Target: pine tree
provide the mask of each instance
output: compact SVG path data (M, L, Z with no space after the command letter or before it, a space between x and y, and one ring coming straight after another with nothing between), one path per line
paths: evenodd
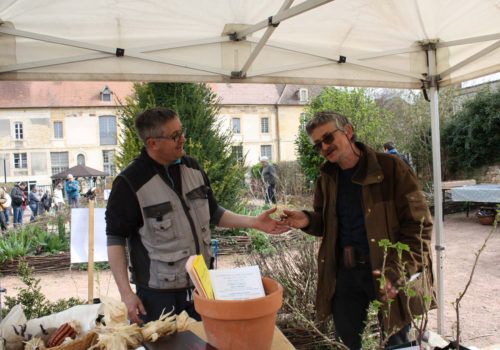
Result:
M220 107L216 96L205 84L181 83L147 83L134 85L136 100L128 99L120 119L123 127L123 137L119 144L121 150L115 158L115 162L120 169L124 168L139 154L142 147L142 143L134 127L134 119L137 114L149 108L156 107L166 107L177 111L181 121L186 130L185 136L187 141L184 147L186 154L195 158L205 170L211 182L211 185L217 199L222 206L228 209L238 211L241 205L238 200L244 190L244 179L245 169L231 151L231 133L223 131L216 117Z

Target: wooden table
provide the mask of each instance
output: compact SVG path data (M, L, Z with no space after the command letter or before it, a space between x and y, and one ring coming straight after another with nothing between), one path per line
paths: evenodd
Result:
M275 327L273 339L271 350L281 350L296 349L276 326ZM203 322L197 322L188 326L188 329L206 341L207 339L203 326Z

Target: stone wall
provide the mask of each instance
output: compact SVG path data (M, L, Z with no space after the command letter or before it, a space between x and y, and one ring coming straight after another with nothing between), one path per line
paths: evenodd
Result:
M458 179L475 179L478 184L484 183L489 184L500 184L500 163L495 164L487 166L483 166L473 171L472 174L458 173L456 177Z

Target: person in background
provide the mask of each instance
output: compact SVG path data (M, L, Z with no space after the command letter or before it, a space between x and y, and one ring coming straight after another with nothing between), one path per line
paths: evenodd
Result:
M158 319L163 310L173 311L177 314L184 310L193 318L201 320L193 306L193 286L185 269L186 260L192 255L201 254L209 268L213 265L214 257L211 247L211 224L234 229L248 227L271 233L281 233L289 230L268 216L277 209L270 209L257 216L240 215L225 209L218 204L206 173L195 159L184 154L185 131L176 112L166 108L153 108L140 113L135 120L135 127L144 144L142 151L114 180L105 215L109 264L123 301L127 307L129 322L138 324ZM130 279L136 286L135 294L130 285ZM126 255L125 245L129 249Z
M52 205L52 198L51 193L49 189L47 189L45 193L43 195L41 199L42 206L41 206L43 211L48 212L49 212Z
M64 206L65 205L64 198L62 190L63 187L61 183L59 183L55 186L54 190L53 201L57 211L61 210Z
M435 307L435 299L432 270L431 240L433 223L426 199L414 172L397 157L375 151L358 141L353 126L344 115L334 112L325 111L316 113L306 126L306 130L316 150L327 160L320 168L320 175L317 180L312 211L297 211L283 210L282 223L322 238L318 254L318 280L316 304L318 319L322 322L332 313L337 335L349 349L361 349L361 334L364 329L369 303L377 299L383 304L380 314L383 330L390 334L387 346L400 344L408 341L408 333L412 319ZM409 251L402 251L401 259L396 248L389 248L386 255L379 242L385 239L393 244L400 243L408 246ZM407 285L410 279L416 279L411 286L416 296L411 298L398 288ZM378 281L383 269L385 275ZM388 299L394 300L388 307ZM430 304L425 303L428 296Z
M266 187L265 199L265 203L268 204L271 202L276 204L275 192L276 180L277 177L275 168L273 165L269 164L269 160L267 156L262 156L260 159L261 163L263 166L262 174L261 174L263 182Z
M41 200L39 192L35 185L32 185L30 189L29 198L29 206L31 210L32 213L30 218L30 222L33 222L38 215L39 213L39 208L40 200Z
M6 206L7 200L6 193L4 188L2 187L0 187L0 210L1 208L0 217L0 228L3 232L7 230L7 225L5 221L5 217L3 211L8 207Z
M18 226L23 224L24 209L26 208L27 201L27 197L24 191L26 190L27 184L26 182L21 182L15 185L14 186L11 192L12 203L13 215L13 224L15 229Z
M386 153L393 154L400 158L401 159L409 166L412 171L414 171L408 159L403 155L399 153L395 147L395 143L393 141L389 141L385 143L384 144L383 146L385 154Z
M67 180L65 186L66 193L68 200L68 204L73 208L79 208L80 203L79 198L80 197L79 193L80 187L79 182L75 179L74 178L72 174L68 174L67 176Z

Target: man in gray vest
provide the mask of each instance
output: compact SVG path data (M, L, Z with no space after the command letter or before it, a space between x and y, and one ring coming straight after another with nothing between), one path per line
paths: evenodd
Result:
M183 146L186 141L182 124L176 112L166 108L153 108L138 115L135 121L135 127L144 144L141 154L118 175L113 184L106 211L106 227L109 263L123 302L127 305L129 319L133 324L157 320L164 308L166 313L173 309L178 314L185 309L192 318L200 319L193 306L193 287L184 265L190 255L202 254L208 266L213 260L210 224L231 228L254 228L269 233L281 233L287 230L268 216L277 209L271 209L256 217L238 215L219 206L211 188L208 177L196 160L184 154ZM130 286L125 249L127 244L131 280L136 286L135 294Z

